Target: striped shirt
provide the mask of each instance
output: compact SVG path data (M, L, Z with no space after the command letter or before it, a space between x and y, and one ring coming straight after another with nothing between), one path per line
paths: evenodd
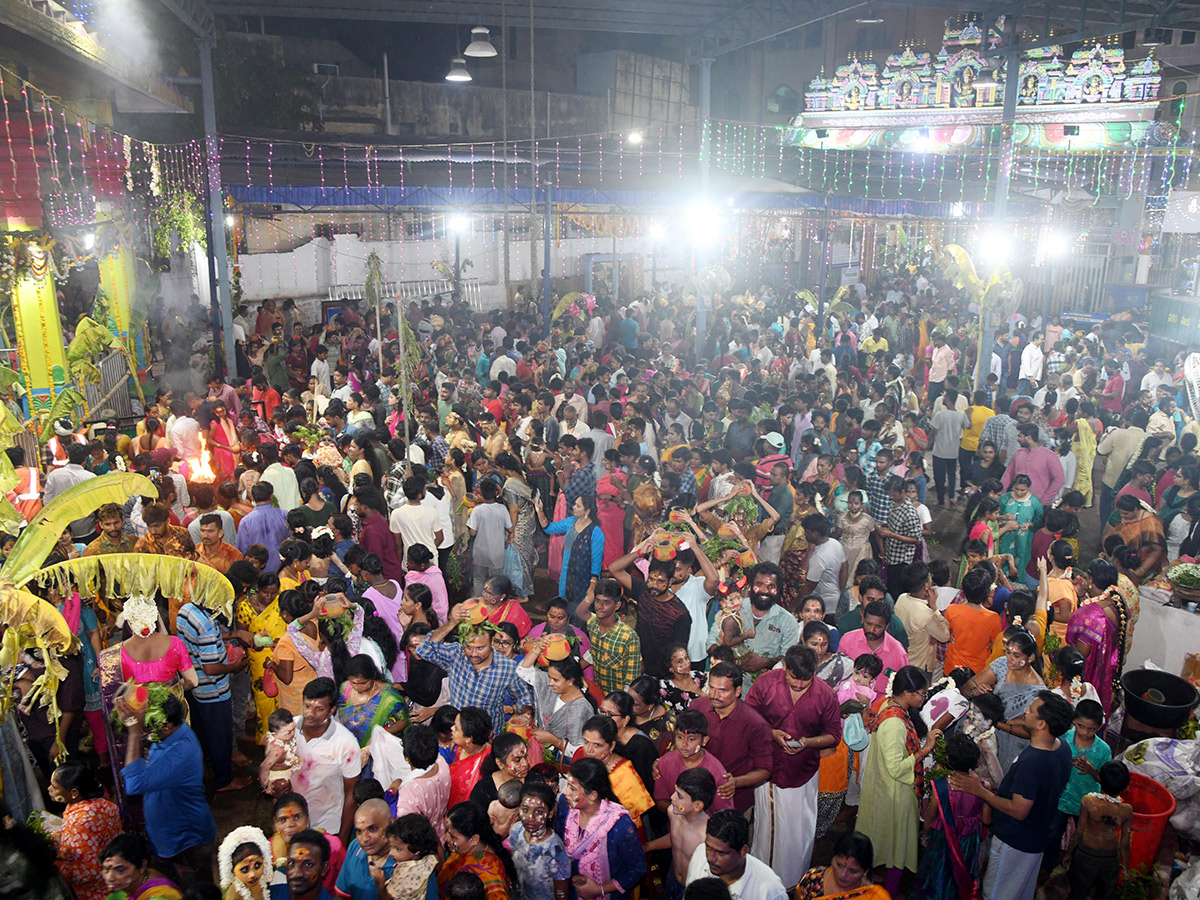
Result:
M180 608L176 623L178 635L187 649L198 678L198 686L191 691L192 698L198 702L218 702L229 700L231 696L228 674L207 675L203 666L211 664L226 664L228 660L226 646L219 629L206 611L190 602Z

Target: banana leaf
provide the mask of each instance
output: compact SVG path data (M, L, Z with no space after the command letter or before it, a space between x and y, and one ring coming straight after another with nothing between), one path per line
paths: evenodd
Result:
M83 597L96 597L102 590L108 594L125 597L137 594L152 596L159 592L169 597L188 597L199 606L222 613L231 619L234 594L232 584L220 572L204 563L173 556L136 553L113 553L71 559L37 570L24 582L35 581L42 586L51 586L63 593L75 588Z
M41 436L41 441L48 441L53 433L53 422L62 417L74 418L77 405L86 407L86 399L80 391L72 388L66 388L56 395L49 411L45 416Z
M70 488L46 505L30 522L20 535L4 566L3 575L15 585L25 584L41 566L70 522L89 516L102 505L109 502L123 504L131 495L157 497L158 489L147 477L133 473L111 473L85 481Z
M66 350L67 361L95 360L113 350L121 348L121 342L107 327L86 316L82 316L76 326L75 335Z
M59 726L61 715L57 702L57 692L60 682L69 674L58 658L70 650L74 642L74 636L62 615L54 606L28 591L6 586L0 588L0 620L7 626L0 642L0 682L0 720L6 719L11 709L15 695L16 666L25 650L39 650L46 667L22 699L22 705L28 709L38 706L48 707L48 720L55 723L56 739L60 737Z
M21 375L8 366L0 365L0 390L7 391L12 385L21 380Z

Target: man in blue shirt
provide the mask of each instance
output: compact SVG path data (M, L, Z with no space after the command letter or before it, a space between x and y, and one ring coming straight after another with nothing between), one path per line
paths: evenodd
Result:
M270 900L334 900L322 884L328 870L331 850L327 838L319 831L309 829L296 833L290 840L286 865L286 884L271 884L270 889Z
M982 887L983 900L1033 900L1044 849L1054 830L1055 814L1060 795L1069 778L1072 766L1071 747L1059 739L1073 723L1073 707L1062 696L1043 689L1025 710L1023 726L1031 735L1031 742L1010 767L995 794L984 787L976 774L953 773L949 776L950 788L981 797L994 810L993 839L988 866Z
M161 706L165 721L159 730L158 741L151 744L147 759L141 756L146 707L134 711L123 699L117 701L117 708L124 721L133 723L127 726L128 746L122 775L127 794L142 796L147 833L155 855L152 866L184 889L197 882L212 882L213 847L216 835L216 824L206 799L202 752L198 739L185 720L182 702L172 694Z
M620 323L620 334L622 346L627 350L632 352L638 350L638 339L641 329L640 325L635 317L637 313L632 309L627 310L625 319Z
M372 873L373 869L382 866L384 878L390 878L395 867L395 862L389 854L389 847L386 831L391 819L389 807L385 801L380 799L372 799L363 803L356 811L354 817L355 837L350 844L336 883L337 891L353 900L378 900L379 892Z

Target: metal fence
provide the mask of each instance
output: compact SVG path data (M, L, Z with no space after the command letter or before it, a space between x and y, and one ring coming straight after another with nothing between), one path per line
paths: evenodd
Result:
M109 410L120 420L126 421L136 418L137 414L133 407L128 384L130 376L128 366L122 354L118 351L110 354L101 360L98 367L101 375L101 384L84 384L83 393L87 401L87 417L79 411L80 421L89 420L93 421L109 417Z
M1025 281L1026 293L1025 305L1031 310L1041 310L1050 315L1056 315L1067 309L1097 311L1104 302L1104 285L1107 279L1109 256L1101 254L1079 254L1041 266L1030 267L1022 276Z
M387 282L382 285L382 296L396 298L401 301L419 301L442 293L448 297L454 293L454 282L443 279L421 279L412 281L394 282ZM360 300L365 299L365 284L330 286L328 297L329 301ZM482 312L481 293L480 285L477 278L466 278L461 281L462 296L476 312Z

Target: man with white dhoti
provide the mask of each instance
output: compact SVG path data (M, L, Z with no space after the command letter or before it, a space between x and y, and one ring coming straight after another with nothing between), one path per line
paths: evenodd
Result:
M839 706L833 689L815 677L817 662L814 651L800 644L786 651L783 670L773 670L757 678L745 702L770 724L774 746L770 779L755 789L754 833L750 852L774 869L790 892L809 867L817 820L818 772L821 750L835 748L843 732Z

